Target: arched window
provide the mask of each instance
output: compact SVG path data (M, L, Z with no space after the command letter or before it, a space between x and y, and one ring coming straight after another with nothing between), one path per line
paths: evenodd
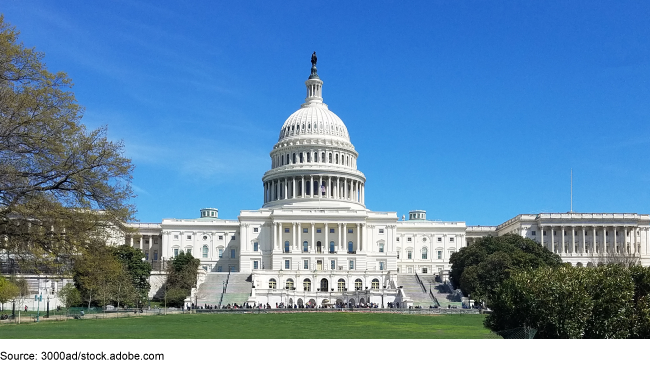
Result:
M422 259L425 260L427 259L428 255L428 251L426 247L423 247L422 250Z
M284 244L284 252L286 253L290 252L290 245L289 241L285 241Z
M307 152L309 153L306 153L306 162L311 162L311 152Z
M379 243L379 252L382 253L384 252L384 243Z
M309 250L309 246L308 241L304 241L303 244L303 252L308 252Z
M335 243L334 241L330 241L329 248L329 253L334 253L335 251Z
M412 251L408 250L407 253L407 259L412 259Z
M329 153L329 163L332 163L332 153Z
M318 162L318 154L316 151L314 154L314 162Z
M259 244L258 242L254 242L254 251L259 251Z
M363 289L362 284L363 286L362 281L361 279L356 279L354 285L355 283L355 290L361 290Z
M338 153L335 158L336 164L339 164L339 158Z
M294 288L294 283L293 279L288 279L286 280L286 284L285 288L291 290L295 289Z
M223 257L223 253L224 251L223 247L219 247L218 250L218 257L221 258Z
M374 291L375 290L379 289L379 280L375 278L375 280L374 278L371 283L371 287Z
M300 163L303 163L304 159L302 151L299 155Z
M296 164L296 155L297 154L293 153L293 164Z
M337 284L338 286L338 291L341 292L345 291L345 280L343 279L339 279Z
M324 151L321 155L321 162L325 162L325 153Z
M208 256L208 246L206 245L205 244L202 248L202 258L207 258Z
M349 156L346 156L346 165L348 166L350 165L349 161L350 163L349 159Z
M276 289L276 280L272 278L272 279L269 280L269 289Z
M286 161L288 165L290 162L290 156L288 153L286 156Z
M281 159L281 165L284 165L284 156L282 156Z
M303 282L303 287L304 291L311 291L311 283L310 279L305 279Z
M354 242L350 241L348 243L348 253L352 253L353 251L353 243Z

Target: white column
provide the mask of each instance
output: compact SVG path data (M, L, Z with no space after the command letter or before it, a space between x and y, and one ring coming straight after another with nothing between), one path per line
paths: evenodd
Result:
M323 185L323 177L321 176L319 176L319 182L317 192L319 198L323 197L322 196L321 188Z
M314 179L312 174L310 177L310 197L313 198L314 196Z
M586 234L585 226L582 226L582 248L581 253L585 254L586 252L586 239L585 232Z
M303 176L301 176L301 198L306 198L305 191L305 177Z
M617 253L617 238L616 234L617 234L616 226L613 226L613 253ZM618 251L619 252L621 252L621 248L619 246Z
M606 239L607 235L606 228L605 226L601 227L603 228L603 251L601 251L605 254L607 254L607 241Z
M299 223L295 222L293 223L292 224L292 245L291 243L292 250L296 250L298 248L298 244L297 239L299 236L298 229L299 231L300 227Z
M561 226L561 248L560 246L561 251L561 255L565 255L566 251L567 251L565 247L565 235L564 237L565 231L565 227L563 226Z
M365 205L365 184L364 182L361 186L361 203Z
M296 184L295 177L296 176L292 177L292 198L295 199L296 197Z
M315 223L312 222L311 225L311 233L310 252L313 253L315 252Z
M339 249L344 251L344 248L342 240L343 240L343 236L342 232L343 228L343 224L339 222L338 226L338 230L339 234L338 238Z
M328 236L329 232L328 223L324 223L325 235L324 234L325 240L325 244L327 252L329 252L329 241Z
M555 249L554 240L554 233L555 231L553 226L550 226L551 229L549 233L550 233L551 237L551 245L552 249L551 252L557 253Z
M341 179L338 177L336 177L336 193L334 198L337 199L339 199L340 195L339 180Z
M356 234L357 246L357 251L360 252L362 251L363 247L362 247L360 238L361 238L360 230L361 226L360 223L357 223L356 226L356 230L357 236Z
M287 183L288 185L288 180L286 177L284 180L284 198L285 200L288 199L288 190Z
M273 222L272 225L273 226L272 231L272 237L271 239L272 243L272 247L273 247L277 250L279 247L277 241L277 226L275 222ZM224 235L224 238L228 237Z

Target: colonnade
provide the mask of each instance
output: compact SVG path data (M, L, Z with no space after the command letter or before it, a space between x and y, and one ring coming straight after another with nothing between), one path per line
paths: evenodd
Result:
M345 200L365 204L365 184L361 181L355 179L335 176L322 175L292 176L291 177L272 179L264 182L264 203L280 200L293 199L318 198L324 199Z
M367 234L365 223L316 223L312 222L308 223L294 222L273 222L272 243L273 250L277 252L285 252L285 242L289 241L289 252L300 253L360 253L366 251L363 242ZM290 239L283 235L285 228L289 228ZM353 242L353 250L350 251L346 246L347 242ZM306 241L308 242L307 252L301 244ZM335 246L333 251L330 250L330 242L334 242ZM353 229L352 238L348 231L351 227ZM320 249L316 244L319 240L321 243ZM303 229L307 228L307 239ZM316 233L316 229L321 229L321 233ZM330 229L334 229L334 233L330 233Z
M550 251L561 255L572 254L598 255L603 254L630 254L634 255L646 253L649 240L649 233L647 228L641 228L634 226L582 225L542 225L540 228L539 242ZM642 236L646 237L642 241Z
M272 156L272 168L288 165L294 165L308 163L318 163L340 165L350 167L356 169L356 156L351 153L336 152L339 150L331 150L327 149L323 150L319 149L315 150L311 149L306 151L296 151L277 153Z
M144 253L148 261L158 260L158 257L154 257L153 253L152 248L154 244L154 238L160 236L156 235L140 235L140 238L136 244L133 234L126 237L128 245L131 247L139 249Z

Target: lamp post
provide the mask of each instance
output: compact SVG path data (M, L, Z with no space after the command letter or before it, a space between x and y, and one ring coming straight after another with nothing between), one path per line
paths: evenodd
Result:
M50 304L50 296L49 291L46 297L47 299L47 311L46 318L49 318Z

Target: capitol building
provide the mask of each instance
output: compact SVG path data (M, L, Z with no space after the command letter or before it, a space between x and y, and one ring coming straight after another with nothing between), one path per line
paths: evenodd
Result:
M306 97L299 109L289 116L279 130L278 140L270 152L270 169L262 176L261 209L241 211L237 219L219 219L217 208L203 208L194 219L164 219L159 223L133 223L139 234L125 237L126 243L143 251L147 260L153 264L152 297L163 282L163 264L182 252L188 252L201 260L198 288L188 300L198 304L224 305L228 303L270 304L281 303L300 305L310 303L317 305L376 303L380 306L423 304L436 302L427 285L447 278L450 267L449 260L453 253L482 237L513 233L535 240L573 266L591 266L609 257L622 256L633 257L644 265L650 265L650 215L633 213L557 213L521 214L497 226L468 226L463 222L427 220L426 210L414 210L400 219L396 212L379 212L368 209L365 204L366 177L358 168L359 153L354 146L345 124L323 101L323 82L318 75L314 54L310 74L306 82Z

